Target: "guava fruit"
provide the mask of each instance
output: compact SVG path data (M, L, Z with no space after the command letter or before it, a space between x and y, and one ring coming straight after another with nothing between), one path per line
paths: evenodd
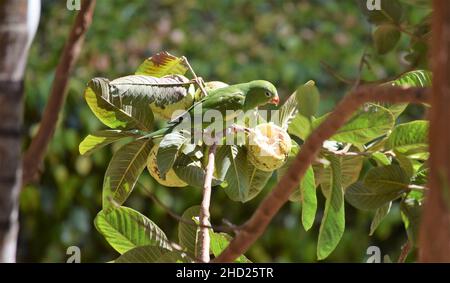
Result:
M167 187L186 187L188 184L182 180L176 175L175 171L171 168L166 174L165 179L162 179L157 164L157 160L156 156L159 146L157 143L156 145L154 145L151 151L147 161L147 168L151 176L160 184Z
M249 161L258 169L263 171L270 172L281 167L285 162L289 154L292 145L290 136L284 129L272 123L264 123L257 126L251 131L249 135L247 149L248 149L247 156Z

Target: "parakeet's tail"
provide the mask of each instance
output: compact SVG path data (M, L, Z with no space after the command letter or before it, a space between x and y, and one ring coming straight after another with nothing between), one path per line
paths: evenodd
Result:
M185 115L187 115L187 112L184 112L183 114L172 120L168 122L168 124L162 128L158 130L143 136L138 139L155 139L163 137L166 134L172 132L173 129L183 121Z

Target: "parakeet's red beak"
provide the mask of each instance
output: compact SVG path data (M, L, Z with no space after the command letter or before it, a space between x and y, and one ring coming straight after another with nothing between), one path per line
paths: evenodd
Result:
M279 97L277 96L274 97L268 102L275 105L277 105L279 104Z

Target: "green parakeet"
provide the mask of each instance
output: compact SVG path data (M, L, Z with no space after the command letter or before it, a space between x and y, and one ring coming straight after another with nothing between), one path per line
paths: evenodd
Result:
M171 120L166 127L145 136L145 138L150 138L162 135L168 133L186 118L193 118L194 115L204 114L209 110L216 110L221 113L224 121L234 118L239 111L246 111L251 110L269 103L272 104L278 105L279 101L279 97L275 86L270 82L262 80L257 80L246 83L237 84L209 91L207 96L206 96L186 110L184 113ZM204 128L208 125L202 122L202 125L195 125L194 127L198 129L198 127Z

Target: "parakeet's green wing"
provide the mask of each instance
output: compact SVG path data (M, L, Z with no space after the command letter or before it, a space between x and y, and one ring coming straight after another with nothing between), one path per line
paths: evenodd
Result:
M245 99L245 95L241 92L236 92L232 93L227 93L219 95L215 95L210 97L206 97L202 104L202 114L211 109L218 110L221 114L225 116L227 110L238 111L236 110L241 110L244 104Z
M194 115L194 113L200 113L203 115L207 110L213 109L218 110L224 117L226 114L226 110L232 110L236 111L242 108L245 100L245 96L243 92L234 88L234 92L227 92L221 91L215 92L205 97L193 105L189 108L182 114L170 121L169 124L175 124L179 123L183 116L190 115ZM201 113L200 111L199 107L201 107Z

